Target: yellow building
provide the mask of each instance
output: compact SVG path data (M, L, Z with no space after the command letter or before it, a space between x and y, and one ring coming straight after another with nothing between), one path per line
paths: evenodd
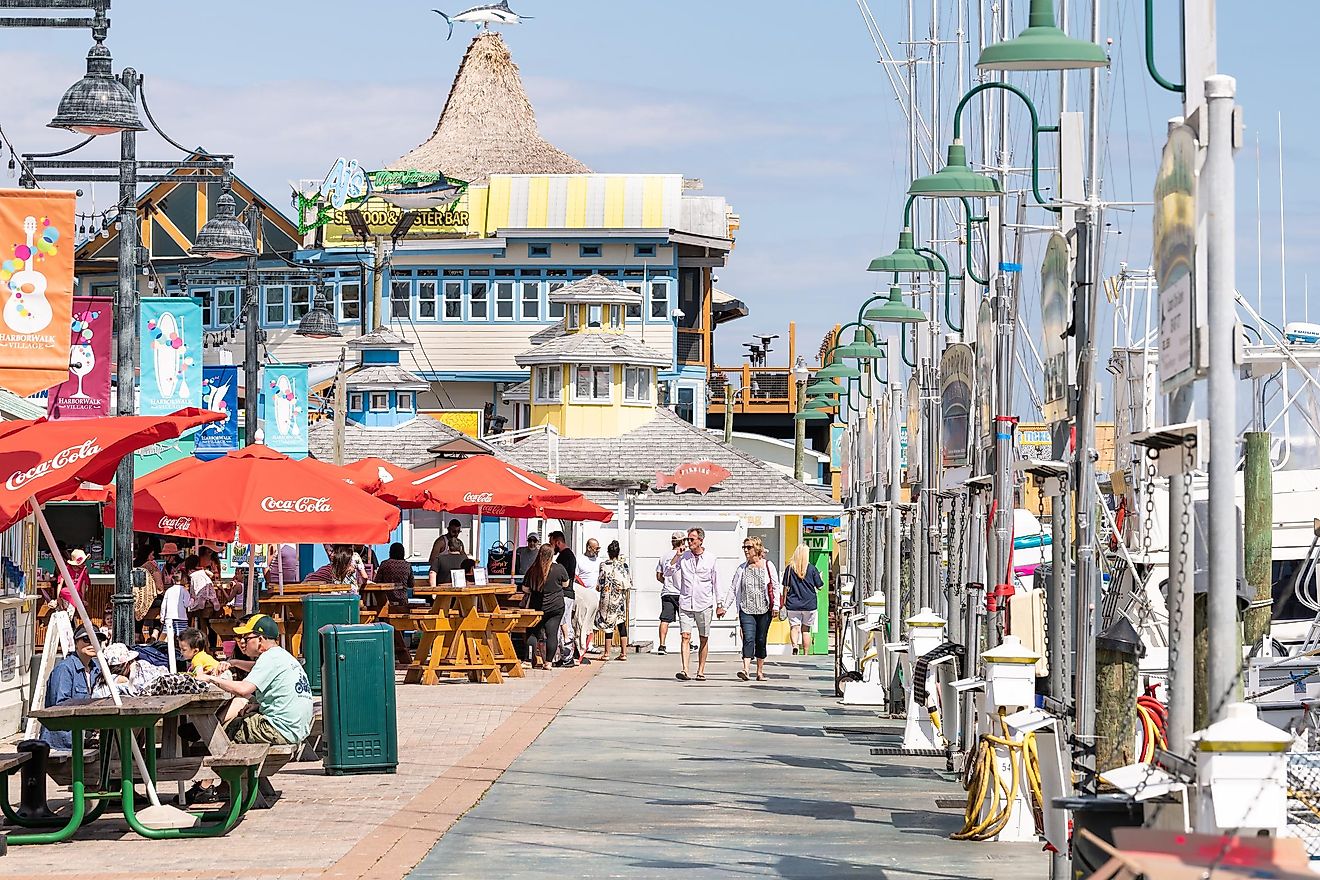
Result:
M532 427L552 426L560 434L571 437L617 437L651 420L656 402L656 369L668 366L669 356L651 348L627 330L630 317L640 324L642 294L597 273L549 294L550 302L560 304L566 317L549 339L514 358L518 366L532 369L529 390Z

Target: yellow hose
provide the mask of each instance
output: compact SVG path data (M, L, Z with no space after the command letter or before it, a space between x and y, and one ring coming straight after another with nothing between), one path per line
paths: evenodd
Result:
M1004 720L1005 711L1001 709L998 717L1003 737L987 733L981 735L966 786L968 796L963 829L951 835L951 839L985 841L996 837L1010 821L1021 774L1025 772L1032 800L1031 804L1038 831L1040 829L1043 794L1034 733L1027 733L1020 742L1010 738ZM996 746L1007 748L1010 768L1010 777L1006 785L995 756Z

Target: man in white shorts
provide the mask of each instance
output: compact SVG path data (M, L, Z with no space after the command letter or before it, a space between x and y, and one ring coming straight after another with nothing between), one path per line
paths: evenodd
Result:
M679 615L682 670L675 675L681 681L689 681L689 646L694 628L700 636L700 648L698 652L698 667L695 680L705 681L704 672L709 651L709 633L712 617L724 618L727 606L719 593L716 571L716 560L713 553L704 550L704 529L692 528L687 531L688 550L679 558Z

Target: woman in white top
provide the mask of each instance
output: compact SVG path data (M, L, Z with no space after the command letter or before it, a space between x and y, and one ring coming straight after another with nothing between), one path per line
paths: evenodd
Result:
M744 560L735 571L731 582L734 596L733 607L737 609L742 637L742 668L738 673L738 678L746 682L749 678L751 658L756 658L756 681L765 681L764 663L767 655L767 642L770 623L778 606L779 577L774 565L766 556L762 540L758 536L743 539Z

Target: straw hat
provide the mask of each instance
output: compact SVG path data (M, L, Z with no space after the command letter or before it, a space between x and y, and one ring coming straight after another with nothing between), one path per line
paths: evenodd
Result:
M165 542L162 546L159 555L163 557L166 556L179 555L180 551L178 546L175 542L169 541L171 542Z
M84 564L89 556L80 548L70 552L68 559L69 565L79 566Z

